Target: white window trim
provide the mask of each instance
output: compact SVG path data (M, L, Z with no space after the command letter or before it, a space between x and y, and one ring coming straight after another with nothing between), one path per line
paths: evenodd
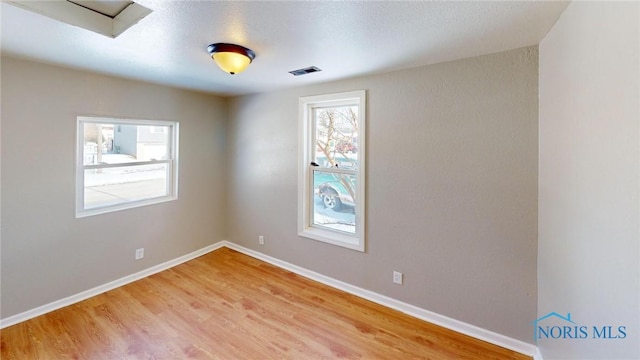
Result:
M366 90L355 91L304 97L299 98L299 116L300 120L299 137L298 206L298 235L315 240L363 252L365 251L365 226L366 201L365 197L366 151ZM314 197L313 180L310 169L310 164L316 144L311 140L315 125L311 110L318 107L349 105L355 103L359 105L358 142L358 168L356 172L356 207L355 218L356 224L355 235L348 234L340 231L317 227L311 224Z
M178 199L178 175L179 123L172 121L153 120L123 119L102 117L84 116L78 116L76 126L77 137L76 148L76 218L80 218L155 204L176 200ZM120 164L84 165L84 123L101 123L122 125L170 126L170 159L164 160L160 160L144 161ZM100 168L122 167L155 164L158 163L166 163L168 166L167 195L159 197L124 203L104 206L87 209L84 208L84 170Z

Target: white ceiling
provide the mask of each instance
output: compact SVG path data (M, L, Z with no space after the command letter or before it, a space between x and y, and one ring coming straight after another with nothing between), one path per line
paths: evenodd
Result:
M377 1L359 2L308 1L191 1L137 0L138 3L154 11L115 39L63 23L3 2L0 6L1 16L1 51L6 54L108 74L225 95L245 94L413 67L503 51L538 44L567 6L568 2L552 1L473 1L469 2L447 1ZM257 57L245 72L232 76L219 70L206 51L207 45L217 42L237 43L256 51ZM293 78L288 71L315 65L324 71Z

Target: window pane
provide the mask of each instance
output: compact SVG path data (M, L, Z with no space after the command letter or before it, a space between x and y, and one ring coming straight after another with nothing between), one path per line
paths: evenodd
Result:
M358 165L358 106L342 106L344 107L314 108L316 153L315 156L315 162L323 167L337 167L347 169L357 169Z
M169 195L167 183L168 175L168 163L158 164L131 166L101 169L84 170L84 208L88 209L105 206L114 205Z
M313 173L314 187L313 216L312 224L353 234L355 234L355 208L356 176L351 174L341 174L313 169Z
M157 126L122 124L94 123L84 122L83 161L84 165L127 163L134 162L156 160L169 160L169 142L170 126Z

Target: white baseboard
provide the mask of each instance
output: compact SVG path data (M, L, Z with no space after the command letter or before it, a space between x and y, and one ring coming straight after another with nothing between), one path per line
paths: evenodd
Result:
M224 246L308 278L363 298L423 320L446 328L529 356L538 356L534 360L543 360L536 346L531 344L499 334L494 332L417 307L383 295L364 289L283 261L227 241L221 241Z
M223 242L216 243L188 254L141 271L110 282L79 293L38 307L0 320L0 329L22 322L81 301L108 291L122 286L165 270L193 259L220 248L224 246Z
M446 328L532 357L536 360L543 360L542 356L536 346L457 320L394 299L341 281L238 245L228 241L224 240L188 254L166 262L82 292L27 311L0 320L0 329L13 325L67 306L165 270L225 246L229 248L305 277L407 314L423 320Z

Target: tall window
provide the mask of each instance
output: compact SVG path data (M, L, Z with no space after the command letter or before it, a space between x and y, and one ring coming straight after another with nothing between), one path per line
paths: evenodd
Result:
M76 205L76 217L82 217L158 203L177 199L178 149L178 122L87 117L77 117Z
M300 114L302 121L300 128L299 205L298 232L301 236L357 250L364 251L365 245L365 124L365 91L350 92L300 98Z

